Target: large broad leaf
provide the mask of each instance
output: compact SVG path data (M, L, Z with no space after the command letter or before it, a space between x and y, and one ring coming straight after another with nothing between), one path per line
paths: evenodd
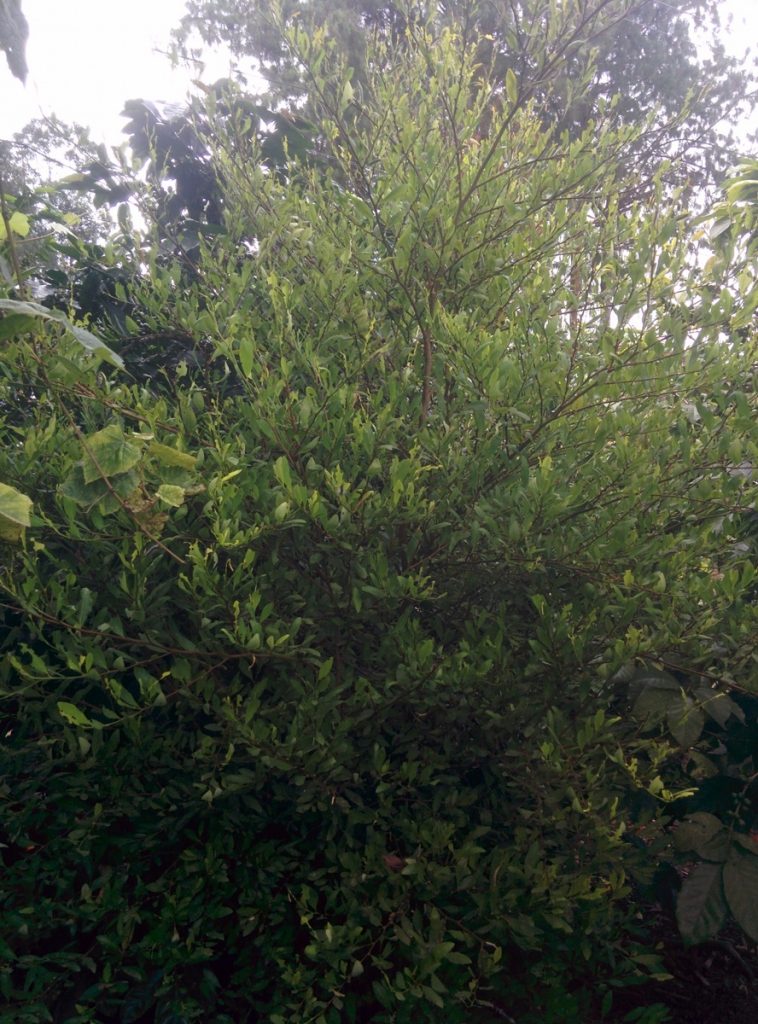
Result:
M696 812L678 826L674 834L674 844L677 850L681 852L694 851L699 856L706 860L721 862L725 861L730 847L728 832L721 821L713 815L705 812Z
M23 536L24 530L31 525L30 514L33 501L13 487L0 483L0 540L15 542Z
M670 708L678 703L681 693L681 687L677 680L666 673L655 670L646 670L634 676L630 683L630 692L635 699L632 711L634 716L642 723L644 728L652 729L663 722Z
M723 875L724 889L729 908L736 921L747 935L754 941L758 942L758 855L747 852L743 853L735 850L724 867Z
M137 473L133 471L121 474L107 481L100 476L88 484L84 478L83 465L81 462L74 465L69 475L60 488L61 495L72 500L82 507L89 509L97 505L100 512L105 515L114 513L122 506L117 497L127 500L137 489L140 481Z
M693 699L683 693L675 694L666 711L667 723L672 734L679 744L686 748L693 746L699 738L705 723L705 715Z
M715 936L723 925L727 915L727 906L724 894L722 876L722 864L702 863L697 865L682 886L677 902L676 914L681 935L687 943L692 944L704 941Z
M725 693L716 691L706 686L701 686L694 692L707 715L723 728L731 715L743 724L745 720L743 709Z
M684 747L691 747L699 738L705 723L705 716L696 702L683 691L680 683L668 673L652 669L646 669L634 676L630 683L630 693L634 697L633 714L642 724L644 729L654 729L665 721L675 739Z
M7 227L5 221L0 219L0 241L4 241L7 237L9 228L12 233L22 237L27 237L30 230L30 226L28 217L19 211L15 211L9 216Z
M108 426L83 440L85 456L83 463L83 474L85 483L89 484L103 477L109 478L129 471L141 460L142 451L138 446L129 442L120 427L114 424Z
M35 302L5 299L0 299L0 309L11 313L39 319L61 323L64 327L86 351L90 352L120 368L124 367L123 360L99 338L90 331L72 324L61 310L49 309Z

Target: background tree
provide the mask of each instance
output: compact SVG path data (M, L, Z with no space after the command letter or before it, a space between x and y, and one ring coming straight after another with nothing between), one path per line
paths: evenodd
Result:
M32 121L10 139L0 141L0 174L9 207L25 218L28 233L16 240L16 251L22 273L35 295L66 307L72 301L83 312L94 312L97 306L86 298L87 285L83 281L86 246L102 246L114 226L106 211L99 211L90 197L75 194L62 185L62 181L88 162L95 160L104 148L96 146L83 126L66 124L53 116ZM6 285L14 286L7 259L1 264Z
M177 39L184 49L197 36L206 43L224 43L238 57L250 59L265 77L275 101L298 104L309 94L310 86L277 27L279 21L324 29L352 70L355 85L365 81L367 55L372 37L402 41L415 26L425 25L435 32L450 24L459 25L477 41L480 61L503 83L509 70L515 74L521 98L535 98L546 122L575 135L597 115L598 103L617 96L616 115L619 124L641 124L650 116L658 130L645 137L633 154L645 181L664 156L679 155L679 177L699 185L712 184L727 169L738 149L733 125L755 96L755 76L750 69L725 53L720 32L719 0L674 0L673 4L638 0L583 0L577 3L551 4L541 0L447 0L443 3L421 3L399 0L342 0L327 4L306 0L289 0L274 4L267 0L190 0ZM687 105L686 125L679 117Z

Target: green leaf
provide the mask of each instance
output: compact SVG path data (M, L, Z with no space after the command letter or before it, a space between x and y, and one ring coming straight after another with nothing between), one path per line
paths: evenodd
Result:
M110 425L82 440L85 456L83 463L83 471L85 483L90 483L103 477L109 478L128 471L138 463L142 454L141 449L127 440L122 429L115 424Z
M179 486L168 484L162 484L157 491L157 497L166 504L172 507L179 507L183 504L185 497L185 489Z
M120 497L126 499L135 491L139 484L139 476L133 471L117 476L108 481L99 478L88 484L84 478L83 463L79 462L73 466L69 475L60 487L61 495L72 500L81 506L90 509L97 505L103 514L111 514L121 507L119 502L111 492L111 488Z
M86 622L91 612L94 605L94 596L91 590L87 587L83 587L80 593L79 610L78 608L77 622L79 626L83 626Z
M719 862L725 861L729 850L729 844L728 833L722 822L715 816L705 812L696 812L678 826L674 834L674 844L676 849L681 852L693 851L704 859Z
M677 742L684 747L691 747L699 738L705 723L705 716L696 702L684 692L676 679L666 673L653 670L646 670L634 677L629 688L638 694L633 706L633 715L642 722L644 728L651 729L662 723L664 719Z
M275 461L273 467L274 474L277 480L287 488L292 487L292 478L290 466L288 459L284 456L280 456Z
M758 942L758 856L747 852L743 853L735 850L724 867L723 878L725 894L732 914L745 933L754 941Z
M507 69L505 77L505 84L506 92L509 102L514 105L516 104L518 97L518 83L514 71L510 68Z
M167 701L159 682L153 675L140 666L135 669L135 676L139 684L141 697L150 704L157 706L165 706Z
M74 705L68 702L62 701L57 702L57 708L62 717L68 722L73 725L91 728L94 724L87 715Z
M19 211L16 211L9 216L8 225L12 232L20 237L24 238L28 236L30 229L28 217ZM0 241L7 239L7 231L5 222L0 218Z
M703 685L697 689L695 694L707 715L723 728L731 716L744 724L745 716L742 708L726 694L715 691Z
M643 725L647 729L653 728L664 720L670 708L677 705L681 692L681 687L677 680L667 674L653 670L647 670L634 677L630 684L630 691L638 694L632 709L633 714Z
M119 681L113 678L108 678L104 681L106 687L119 705L132 709L138 709L139 706L125 686Z
M727 914L727 906L724 895L722 877L722 864L702 863L697 865L684 882L677 901L676 915L681 935L688 944L695 944L715 936L723 925Z
M318 680L321 681L329 676L331 672L334 658L330 657L321 663L318 674Z
M19 314L48 321L59 322L79 343L85 350L106 360L119 368L123 369L124 365L123 360L95 335L87 330L72 324L61 310L49 309L35 302L5 299L0 299L0 310L5 310L11 313Z
M688 748L694 745L701 735L705 722L705 715L691 698L684 694L680 693L675 698L667 709L666 715L668 726L673 736L682 747Z
M180 467L189 470L194 469L196 461L196 457L188 453L182 452L176 449L158 442L152 442L149 447L149 454L155 456L163 465Z
M248 378L252 375L253 361L253 352L254 348L252 335L248 333L243 336L240 340L238 349L240 364L243 374Z
M4 340L13 337L32 331L36 327L37 323L36 318L21 314L11 314L3 317L0 321L0 340Z
M11 486L0 483L0 540L15 542L22 538L25 530L31 525L30 513L33 504L30 498Z

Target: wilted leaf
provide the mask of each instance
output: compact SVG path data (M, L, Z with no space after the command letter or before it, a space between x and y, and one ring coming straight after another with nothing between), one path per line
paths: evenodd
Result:
M382 859L387 867L394 872L401 872L407 863L405 859L394 854L385 854Z
M711 240L714 240L730 229L732 226L732 219L728 217L724 218L720 218L713 223L709 232Z
M680 702L681 688L677 680L665 673L651 670L635 677L630 684L631 693L638 693L631 713L648 729L653 728L664 720L670 708L675 707Z
M633 699L639 696L644 690L652 687L677 691L681 690L681 685L676 678L669 673L661 670L646 667L635 671L628 679L630 694Z

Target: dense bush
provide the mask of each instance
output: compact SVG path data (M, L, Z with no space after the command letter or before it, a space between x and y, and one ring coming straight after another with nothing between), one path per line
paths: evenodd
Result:
M644 130L614 130L612 106L577 140L550 140L510 74L497 104L467 49L452 33L386 54L360 95L332 62L325 42L295 34L289 41L321 100L321 159L286 176L269 174L245 138L214 138L216 169L224 190L225 233L202 245L193 282L153 260L143 239L142 322L195 339L208 365L202 379L182 362L173 381L133 384L127 370L95 362L59 324L35 332L30 319L6 329L0 391L4 444L0 459L3 788L3 1021L471 1021L586 1021L613 1014L613 990L657 970L630 896L651 868L636 830L656 837L663 804L690 785L689 761L704 766L713 729L750 726L728 691L755 689L755 587L747 518L754 498L753 290L730 284L730 250L693 270L688 220L663 187L637 204L624 158ZM755 876L744 787L725 828L746 879Z

